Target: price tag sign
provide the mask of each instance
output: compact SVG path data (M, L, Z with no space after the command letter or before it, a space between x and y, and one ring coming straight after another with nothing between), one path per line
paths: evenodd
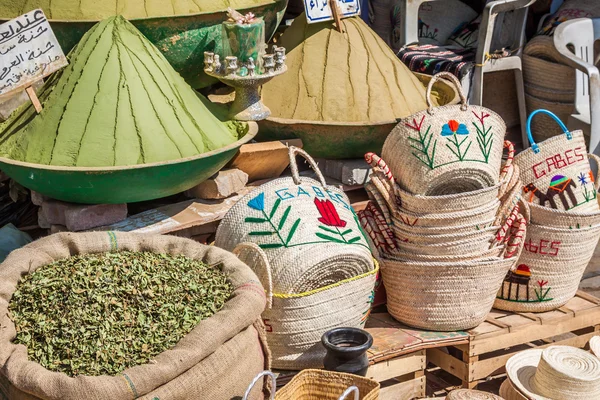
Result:
M67 60L42 10L36 9L0 25L0 101L4 98L10 97L19 91L30 87L35 82L45 77L68 64Z
M304 0L304 4L308 23L314 23L335 19L330 5L330 0ZM342 18L360 15L360 0L336 0L341 11L341 16Z

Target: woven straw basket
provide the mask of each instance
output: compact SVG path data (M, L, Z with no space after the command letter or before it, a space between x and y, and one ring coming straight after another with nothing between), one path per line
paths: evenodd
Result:
M583 213L572 211L562 211L540 206L530 202L529 206L531 215L530 220L532 224L550 227L577 229L583 227L590 227L600 225L600 211Z
M356 399L363 400L379 400L380 384L374 380L353 374L321 370L313 369L305 369L292 378L293 379L275 394L276 380L275 375L269 371L265 371L257 376L247 389L248 394L256 382L266 375L270 375L272 389L271 391L270 400L352 400ZM247 400L245 396L243 400Z
M240 243L232 252L253 269L266 289L268 304L262 315L266 328L268 345L272 355L272 364L274 368L293 370L299 370L307 368L322 368L326 351L321 344L321 337L326 331L338 327L363 327L369 314L378 268L362 274L302 293L278 293L273 289L275 280L270 273L271 269L267 255L255 243Z
M570 103L573 107L575 99L575 90L576 86L575 69L560 63L543 59L544 55L537 54L532 46L527 46L525 52L522 56L523 68L523 72L526 92L540 99L552 102Z
M413 115L400 121L385 141L382 153L383 158L388 162L391 172L404 190L414 194L427 195L443 195L467 192L485 188L498 184L504 138L506 127L500 116L488 109L478 106L468 106L456 76L442 71L431 79L427 92L427 100L429 109ZM433 108L430 98L432 84L443 78L450 80L458 90L463 104Z
M239 243L250 242L257 244L266 252L273 278L273 291L280 293L302 293L373 271L374 267L371 252L364 233L346 195L336 188L327 186L313 159L303 151L290 146L290 164L292 168L292 177L276 179L259 187L244 197L230 209L221 222L216 234L215 245L230 251ZM307 159L315 171L319 181L299 177L295 156L299 154Z
M408 231L401 231L394 227L394 232L397 239L399 241L403 244L408 243L423 245L446 244L454 242L458 240L470 241L489 242L494 238L499 228L498 226L492 226L477 230L476 228L468 232L464 232L459 234L457 232L441 234L418 234Z
M267 340L273 355L273 367L286 369L300 369L321 366L325 352L320 343L321 335L329 329L341 326L362 327L368 314L377 271L367 240L347 197L339 190L326 186L324 179L311 157L300 149L291 147L289 152L292 177L278 179L261 186L240 200L224 217L217 231L215 245L233 251L254 270L272 298L272 303L262 315L267 328ZM295 157L298 153L307 159L315 171L319 181L299 177Z
M492 201L477 208L445 213L422 213L418 214L409 212L403 209L397 209L393 217L394 225L404 225L408 227L432 227L455 226L461 226L469 224L482 226L491 219L494 220L501 203L497 198Z
M584 137L581 131L570 132L557 116L546 110L537 110L529 116L527 123L527 131L532 148L527 149L516 156L514 162L519 166L521 179L524 185L525 198L530 202L562 210L575 210L579 212L593 212L599 210L596 195L597 190L589 164ZM559 135L536 145L531 133L531 124L533 117L540 113L550 116L559 124L565 135Z
M387 290L388 312L398 321L417 328L438 331L449 331L470 329L482 323L491 309L498 290L504 277L517 258L494 258L456 262L404 262L390 259L383 256L382 275L386 288L399 288L395 290Z
M600 237L600 225L578 228L556 228L530 224L527 229L524 248L515 268L508 273L501 288L498 292L494 307L507 311L524 312L540 312L552 310L565 304L575 295L584 272L593 254Z
M365 154L365 159L373 168L372 187L368 183L365 187L369 193L369 188L381 191L380 198L386 202L389 213L397 208L401 208L410 213L415 214L457 212L480 207L495 201L500 195L501 188L508 185L510 177L505 172L501 174L502 182L494 186L469 192L448 195L432 196L416 195L402 189L396 182L386 162L374 153L370 152ZM511 166L514 155L514 147L511 142L505 140L505 146L508 150L508 158L507 165ZM377 202L381 207L383 202L378 200Z
M484 259L498 257L505 251L505 247L494 247L483 252L469 253L449 256L447 255L439 255L417 254L398 250L386 254L387 258L392 260L399 261L435 262L459 262L473 260Z
M446 400L504 400L504 399L494 394L470 389L457 389L450 392L446 398Z
M393 229L399 236L408 234L423 235L434 235L453 234L457 235L465 233L470 233L481 230L483 228L493 226L496 219L492 218L486 221L475 221L477 222L458 226L424 226L426 227L402 225L398 224L394 225Z
M455 241L449 242L430 244L421 244L405 242L398 242L398 248L402 251L413 254L434 255L444 255L451 256L476 253L478 252L483 253L489 249L491 240L495 234L491 234L488 240L474 239L468 239L464 240L459 237Z

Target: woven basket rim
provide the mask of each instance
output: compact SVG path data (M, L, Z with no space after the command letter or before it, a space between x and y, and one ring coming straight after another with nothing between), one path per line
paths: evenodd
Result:
M342 280L332 284L308 291L300 293L274 293L271 295L275 298L280 298L285 299L306 297L328 290L338 287L344 284L363 279L375 274L379 271L379 263L376 258L373 257L374 269L365 273L360 274L353 277Z

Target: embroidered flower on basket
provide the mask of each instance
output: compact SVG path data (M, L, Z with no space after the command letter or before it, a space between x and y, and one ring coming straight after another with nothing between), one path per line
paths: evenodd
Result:
M338 213L333 204L330 200L320 200L316 198L314 200L315 205L316 205L321 216L318 220L322 223L328 226L339 227L343 228L347 225L346 221L341 220Z
M248 202L247 205L252 208L257 210L260 211L264 210L264 193L261 193L255 197Z
M469 132L466 125L465 124L461 124L455 120L449 120L447 124L445 124L442 128L441 136L451 136L456 134L459 135L467 135L470 133Z

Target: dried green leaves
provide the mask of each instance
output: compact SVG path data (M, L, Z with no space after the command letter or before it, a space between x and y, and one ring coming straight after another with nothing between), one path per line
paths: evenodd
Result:
M124 252L81 255L54 262L23 278L8 306L17 329L16 342L27 346L29 358L50 370L63 372L69 375L115 375L132 366L147 363L155 356L172 347L201 321L219 311L231 295L233 288L220 269L186 257L151 253Z

